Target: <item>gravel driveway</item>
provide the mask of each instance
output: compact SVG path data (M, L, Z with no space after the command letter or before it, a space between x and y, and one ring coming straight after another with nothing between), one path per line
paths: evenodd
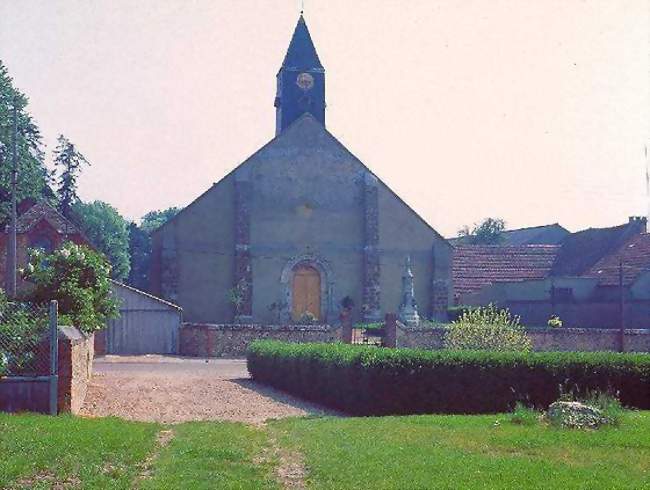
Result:
M132 420L171 423L199 420L224 420L260 424L267 419L314 414L334 414L317 406L253 382L250 378L246 368L246 361L237 359L200 359L163 356L140 356L134 357L106 356L95 359L93 375L81 414L92 417L115 416Z

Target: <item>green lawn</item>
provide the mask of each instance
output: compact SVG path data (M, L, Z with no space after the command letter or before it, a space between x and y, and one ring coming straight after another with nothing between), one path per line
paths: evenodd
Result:
M313 488L388 489L519 489L523 488L570 489L650 489L650 411L627 414L619 428L608 428L595 431L570 431L540 425L528 426L515 425L508 421L508 416L410 416L406 417L291 419L272 423L270 429L282 444L302 452L309 470L308 482Z
M276 470L282 459L279 455L299 455L306 469L305 481L309 488L350 489L427 489L552 488L573 489L650 488L650 412L630 412L625 415L620 427L588 431L568 431L541 425L525 426L511 424L507 415L485 416L425 416L366 418L297 418L271 422L261 428L229 423L196 422L164 427L156 424L126 422L118 419L84 419L67 416L56 417L0 414L0 488L50 488L58 484L81 488L201 489L265 489L282 488L276 478Z

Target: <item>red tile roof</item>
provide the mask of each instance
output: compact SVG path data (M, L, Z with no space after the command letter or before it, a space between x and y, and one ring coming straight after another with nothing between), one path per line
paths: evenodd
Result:
M506 282L542 279L548 276L561 246L555 245L492 246L469 245L455 247L453 254L452 273L454 285L454 291L457 295L475 291L494 282Z
M644 272L650 270L650 234L645 233L634 236L615 251L599 260L584 276L599 278L599 285L606 286L617 286L619 283L619 265L622 259L623 267L623 281L624 285L630 285L635 282L639 275Z

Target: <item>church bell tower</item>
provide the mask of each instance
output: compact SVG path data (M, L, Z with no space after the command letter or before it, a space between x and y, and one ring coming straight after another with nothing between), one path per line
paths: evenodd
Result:
M276 135L280 133L303 114L308 112L325 126L325 71L319 59L302 13L295 29L288 49L282 65L277 75L277 88L275 101L276 113Z

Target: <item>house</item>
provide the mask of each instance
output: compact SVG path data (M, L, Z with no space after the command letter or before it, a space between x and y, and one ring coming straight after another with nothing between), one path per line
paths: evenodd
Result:
M28 256L28 249L39 248L47 252L51 252L65 242L70 241L79 244L89 245L88 241L78 227L45 201L37 202L28 199L20 203L17 209L18 215L16 229L17 267L22 268L27 264ZM8 289L7 259L9 244L9 229L8 225L0 235L0 283L4 289ZM25 286L23 280L18 276L17 281L18 289Z
M508 308L528 325L545 325L551 315L559 315L568 325L583 327L618 327L621 322L621 300L624 305L624 323L629 328L646 328L650 326L650 236L646 232L647 220L643 218L632 217L627 224L606 228L592 228L567 235L558 245L486 246L460 246L455 248L453 262L454 293L457 304L476 305L495 303Z
M342 304L352 308L353 321L379 321L386 312L397 312L401 302L401 281L406 257L410 257L415 283L415 297L421 315L445 319L450 295L451 248L448 242L330 133L325 125L325 73L304 19L301 15L276 79L277 89L275 100L276 136L154 233L152 247L151 292L183 308L184 319L190 322L219 323L271 323L297 321L309 314L321 322L337 322Z

